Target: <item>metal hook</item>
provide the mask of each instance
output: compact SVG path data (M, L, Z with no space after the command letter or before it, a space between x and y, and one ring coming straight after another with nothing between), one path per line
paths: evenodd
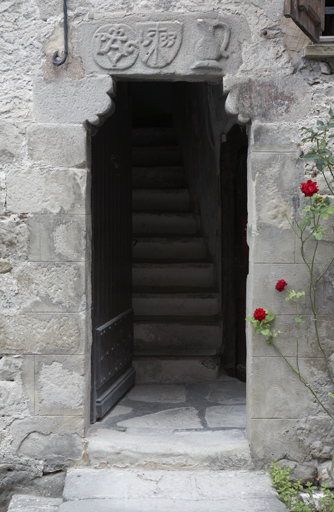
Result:
M52 62L55 66L59 66L65 63L66 60L68 55L68 30L67 9L67 5L66 0L64 0L63 4L64 20L64 53L63 57L59 62L59 55L58 51L55 52L52 58Z

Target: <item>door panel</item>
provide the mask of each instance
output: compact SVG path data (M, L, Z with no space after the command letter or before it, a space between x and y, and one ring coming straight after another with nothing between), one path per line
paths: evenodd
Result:
M133 350L132 270L131 263L132 221L131 144L131 107L126 83L119 83L117 90L117 96L115 100L115 112L92 139L92 223L93 229L92 238L93 242L92 259L92 310L93 332L92 363L92 421L102 418L121 397L134 383L135 373L131 366Z

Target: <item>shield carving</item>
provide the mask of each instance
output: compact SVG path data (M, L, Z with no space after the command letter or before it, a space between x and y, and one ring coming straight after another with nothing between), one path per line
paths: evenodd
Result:
M139 43L139 54L140 58L145 65L152 68L162 68L170 64L176 57L181 46L183 33L183 24L179 22L169 22L145 22L137 23L136 26Z

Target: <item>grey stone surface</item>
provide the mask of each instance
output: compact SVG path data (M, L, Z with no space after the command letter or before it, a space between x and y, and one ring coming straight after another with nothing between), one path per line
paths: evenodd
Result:
M218 361L215 357L209 358L204 356L196 358L166 358L162 359L154 358L147 358L143 357L134 359L133 364L136 371L136 378L138 383L154 383L159 382L163 384L188 383L211 380L216 380L219 375L219 370Z
M19 131L17 127L8 121L2 120L0 122L0 164L3 163L5 164L11 162L15 158L19 157L22 151L22 146L23 138Z
M10 262L8 260L0 259L0 273L4 274L5 273L10 272L12 270L12 266Z
M212 500L213 502L240 497L244 499L251 499L257 496L263 498L276 498L276 493L271 485L268 475L260 472L238 471L215 472L205 471L151 471L143 470L135 472L128 470L110 470L104 469L100 470L88 469L69 470L63 495L65 500L71 502L79 499L83 505L85 500L93 497L97 499L124 499L125 503L128 499L136 499L155 498L157 509L161 499L180 500L185 504L192 500L197 501Z
M205 418L209 427L212 428L227 428L229 427L246 428L246 405L225 405L223 406L217 406L209 407L206 411Z
M122 468L161 469L171 470L180 469L209 469L213 470L234 469L249 469L253 467L250 455L248 442L243 432L235 429L216 431L191 432L187 431L173 433L164 431L163 441L158 429L147 431L149 435L143 435L142 430L137 431L131 430L127 433L105 429L99 429L89 437L87 451L90 463L94 467L107 465Z
M221 380L210 385L209 389L209 393L207 396L207 400L210 402L215 402L222 405L239 405L237 404L246 405L246 384L236 379L226 377Z
M269 78L263 78L243 80L238 77L232 76L233 77L226 76L223 81L225 92L230 91L226 103L226 108L228 113L239 116L240 121L245 122L257 120L263 122L276 122L278 118L282 121L290 122L294 122L299 118L307 114L310 109L311 103L311 98L308 93L306 84L302 78L295 76L273 76Z
M67 79L60 81L59 80L47 81L40 78L36 79L34 85L34 113L37 122L44 123L60 123L73 124L78 123L83 124L87 121L95 126L101 122L101 118L112 110L112 102L110 96L114 94L114 87L112 78L109 76L91 76L79 80Z
M29 221L30 235L30 245L29 249L30 257L30 261L84 261L86 257L86 227L87 217L83 215L68 216L62 215L44 215L42 216L35 216Z
M84 410L85 398L84 359L82 356L72 356L36 356L36 367L35 371L36 379L36 412L42 415L57 415L68 416L82 415Z
M59 507L62 502L62 498L52 498L21 494L17 494L12 497L8 510L8 512L57 512Z
M195 408L187 407L181 407L183 408L169 409L169 410L121 421L118 424L119 426L141 428L162 429L171 430L188 428L201 429L202 427Z
M17 169L9 171L7 177L7 208L11 211L18 213L61 213L86 214L86 204L87 182L88 176L86 171L82 170L47 170L37 167L33 167L26 169Z
M82 439L79 436L70 434L58 434L54 433L47 435L31 431L21 444L18 454L21 456L31 458L36 458L44 461L46 469L53 471L61 470L64 466L74 463L82 458L84 448Z
M84 349L84 323L85 319L84 315L77 315L73 314L67 315L59 314L55 315L45 314L36 314L20 315L14 313L10 315L1 315L0 320L0 353L5 354L27 353L42 354L55 353L60 354L77 353L83 353Z
M87 158L86 140L87 136L86 130L83 126L71 124L34 124L29 127L28 134L28 141L29 155L33 161L56 167L85 167Z
M186 390L185 386L163 385L137 385L127 394L127 399L134 401L158 403L181 403L186 401Z
M298 146L301 140L301 131L299 126L295 123L278 122L268 123L263 123L256 121L251 125L250 139L251 151L268 152L277 152L279 153L290 152L297 155L300 151Z
M108 73L112 72L113 76L160 77L186 77L194 80L217 79L225 72L237 69L241 62L240 51L242 43L250 37L246 18L226 14L222 17L216 14L206 13L199 16L163 13L117 17L97 23L84 24L79 28L80 50L83 60L84 69L88 73ZM120 41L118 34L113 45L110 34L114 37L118 30L124 39Z

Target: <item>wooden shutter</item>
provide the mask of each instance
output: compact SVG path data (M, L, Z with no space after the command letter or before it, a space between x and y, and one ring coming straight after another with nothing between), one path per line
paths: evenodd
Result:
M298 26L313 42L317 43L320 41L320 37L325 28L325 0L285 0L284 9L284 16L292 19Z

